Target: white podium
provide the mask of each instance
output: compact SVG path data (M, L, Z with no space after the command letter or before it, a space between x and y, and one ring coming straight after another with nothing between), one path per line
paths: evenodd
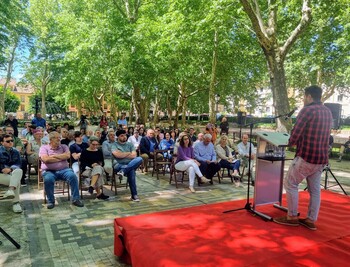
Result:
M257 145L256 164L255 168L256 172L253 210L257 213L268 220L273 220L270 216L261 213L256 210L257 206L268 204L274 204L275 207L286 210L281 204L283 188L284 167L285 159L285 148L287 146L290 135L286 133L268 132L257 132Z

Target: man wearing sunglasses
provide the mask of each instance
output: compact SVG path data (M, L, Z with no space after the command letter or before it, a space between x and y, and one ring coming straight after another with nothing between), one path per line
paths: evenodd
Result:
M11 126L6 126L5 129L5 133L11 135L13 140L13 147L17 149L19 152L21 156L21 167L22 171L21 186L26 186L25 176L27 172L27 167L28 163L26 158L25 156L25 152L24 145L20 138L16 137L14 134L15 132L13 127Z
M0 184L9 186L9 188L4 195L0 196L0 200L3 199L13 199L13 211L16 213L21 213L22 211L21 205L19 204L20 184L21 179L22 175L21 164L21 159L20 154L13 146L13 135L6 134L0 139L1 143L0 150Z

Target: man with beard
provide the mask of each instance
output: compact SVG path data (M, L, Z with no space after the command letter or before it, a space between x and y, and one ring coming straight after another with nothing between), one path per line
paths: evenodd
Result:
M137 194L136 179L136 170L142 163L142 158L137 156L135 148L133 144L127 141L127 136L125 130L118 130L116 133L117 138L117 142L112 145L112 153L114 157L114 165L113 167L115 172L120 176L126 176L130 187L131 195L130 200L138 202L140 201Z

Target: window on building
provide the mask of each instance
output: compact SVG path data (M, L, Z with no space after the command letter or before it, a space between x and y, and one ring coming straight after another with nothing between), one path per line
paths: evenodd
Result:
M104 103L104 109L106 110L108 108L106 103L105 105Z
M266 112L269 113L271 109L270 107L266 107Z
M25 105L21 104L20 107L20 111L25 111Z
M22 103L25 102L25 96L22 95L20 98L21 98L21 101Z
M343 101L343 94L339 94L341 95L338 95L338 100L336 101L341 102Z

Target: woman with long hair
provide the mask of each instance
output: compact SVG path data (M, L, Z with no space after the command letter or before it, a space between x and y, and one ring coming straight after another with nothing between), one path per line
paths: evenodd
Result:
M194 159L194 151L192 146L192 142L188 135L187 134L180 137L180 144L177 151L177 157L175 167L176 170L181 171L187 171L189 176L189 190L193 193L195 193L194 185L195 177L196 173L197 174L203 183L211 181L205 177L204 177L199 168L200 164L197 160Z
M102 128L104 127L102 126L107 126L108 128L108 123L107 119L105 115L102 115L100 121L99 125L101 129Z

